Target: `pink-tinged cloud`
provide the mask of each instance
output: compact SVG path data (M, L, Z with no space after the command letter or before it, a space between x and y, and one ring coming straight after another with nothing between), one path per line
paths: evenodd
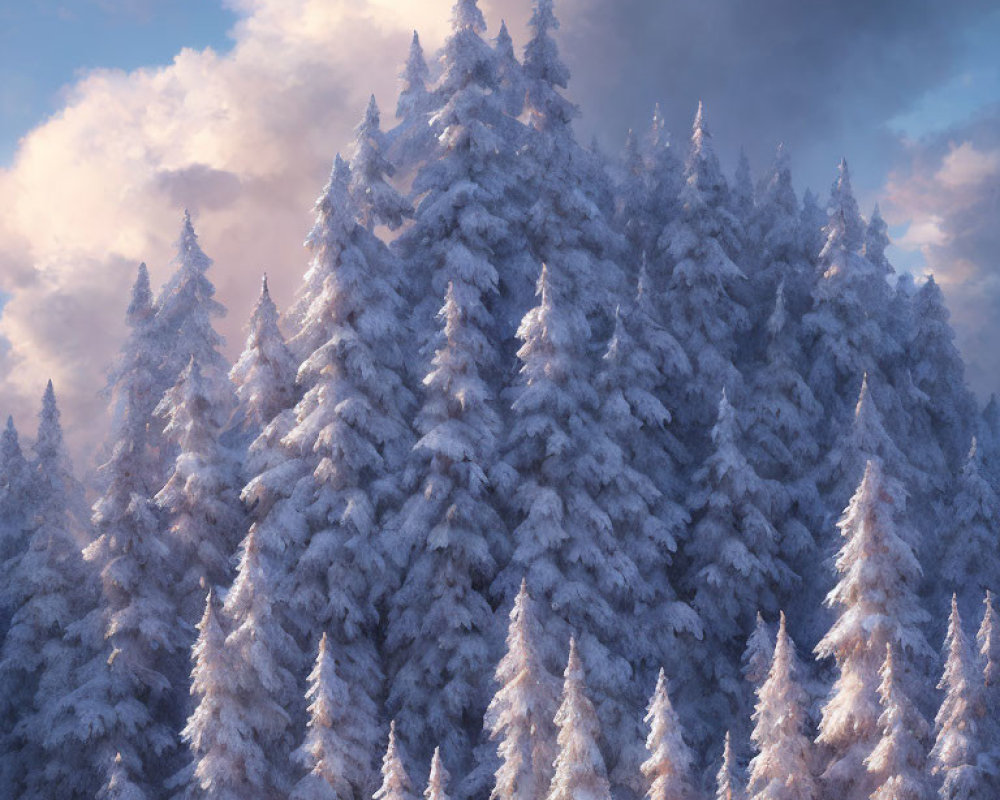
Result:
M1000 108L993 109L968 124L931 139L909 145L906 165L891 174L886 188L888 199L886 209L888 221L909 226L897 244L904 249L919 250L947 297L960 346L968 362L970 383L982 394L997 390L997 376L1000 372L1000 350L995 346L1000 337L1000 240Z
M230 314L220 325L233 358L243 341L243 326L258 290L260 273L267 270L276 300L288 304L306 264L301 242L311 223L311 204L324 183L334 154L346 148L371 92L380 100L384 121L391 125L399 72L413 28L419 28L430 53L442 42L449 24L451 0L235 0L241 15L229 54L183 49L168 67L130 72L94 71L69 88L65 108L24 137L11 168L0 174L0 291L6 300L0 320L0 412L13 412L24 435L30 439L45 380L53 378L79 465L89 467L105 434L103 384L124 333L123 315L136 264L147 261L155 285L166 280L183 209L191 208L204 249L216 261L211 275ZM519 18L513 28L523 30L529 0L512 0L489 7L491 28L498 27L500 14L513 10Z

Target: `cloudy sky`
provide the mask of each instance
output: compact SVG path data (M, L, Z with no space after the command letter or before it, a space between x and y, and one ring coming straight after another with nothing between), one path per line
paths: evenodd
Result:
M28 436L46 377L55 381L81 465L87 467L103 431L99 388L123 334L122 318L135 266L145 259L156 283L165 281L183 207L191 208L206 251L216 260L213 277L230 314L222 325L231 355L238 351L261 271L268 271L278 301L287 303L305 266L301 243L333 154L343 147L373 90L391 122L397 75L412 29L418 28L430 52L447 34L450 0L0 0L0 411L13 412ZM893 255L897 265L919 274L932 269L946 290L977 391L1000 390L1000 100L1000 7L992 0L840 0L836 2L789 0L558 0L563 52L574 73L571 93L584 109L578 133L616 150L629 127L643 127L658 100L677 141L685 140L697 100L704 99L720 153L731 167L741 145L761 170L780 141L792 152L798 191L808 186L825 194L840 156L848 157L863 207L880 202L897 242ZM521 45L531 0L481 0L493 34L503 16Z

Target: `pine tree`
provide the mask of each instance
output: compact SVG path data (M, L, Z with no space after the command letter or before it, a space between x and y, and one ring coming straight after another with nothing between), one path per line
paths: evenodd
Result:
M220 416L231 413L234 403L231 384L228 378L229 366L220 350L225 342L213 327L213 320L224 316L226 310L215 298L215 288L206 274L213 262L201 248L189 213L185 211L180 238L177 243L177 254L174 260L175 272L161 290L156 303L152 344L159 349L159 362L154 389L158 398L174 384L193 357L199 363L209 396L218 407Z
M986 712L982 675L978 672L975 658L962 626L957 600L953 595L945 646L945 666L938 688L946 693L935 719L936 739L930 754L931 772L941 781L939 796L944 800L976 800L992 796L979 764L979 760L985 746L983 718Z
M604 761L598 743L600 728L594 708L587 696L584 669L577 651L575 639L571 639L569 658L565 672L561 704L556 714L555 723L558 729L558 753L554 763L553 779L545 800L575 800L580 797L594 800L607 800L611 797Z
M692 795L691 774L694 757L684 739L680 721L670 702L665 674L661 668L658 677L656 687L644 719L650 730L645 744L649 755L641 768L649 786L646 796L649 800L684 800Z
M939 574L949 587L958 592L960 609L970 616L981 598L1000 578L1000 547L997 540L997 531L1000 527L1000 499L984 475L977 440L973 437L971 449L958 480L949 515L952 521L951 529L945 539Z
M660 238L657 259L671 263L670 278L663 295L664 315L691 359L695 374L686 387L682 424L690 430L707 429L711 424L711 410L724 386L738 395L743 379L733 362L736 355L736 338L750 328L747 310L737 298L746 276L732 260L739 250L739 224L730 211L729 189L719 165L705 121L703 108L700 103L694 123L690 150L685 167L680 217L667 226Z
M435 129L430 123L431 114L437 107L437 97L428 89L429 71L417 31L413 31L409 52L403 71L399 76L402 84L395 112L398 125L387 133L390 160L399 168L401 179L410 176L418 165L433 152L436 145Z
M864 222L861 216L857 202L854 197L848 165L845 157L838 165L838 174L831 188L827 210L829 218L842 217L844 225L844 247L852 253L856 253L860 251L864 242Z
M810 260L814 260L820 252L824 243L823 227L828 223L827 215L821 207L815 195L811 190L807 189L803 195L802 208L799 216L800 228L800 240L807 256Z
M73 512L79 485L73 476L65 448L53 386L49 380L43 397L33 461L23 500L28 509L24 544L7 565L4 592L10 604L10 623L0 650L0 695L3 699L3 716L9 721L3 736L3 762L0 771L10 797L39 798L58 796L74 797L86 791L86 765L79 747L59 747L50 742L49 718L57 711L77 664L87 654L78 650L68 635L74 625L96 604L96 585L84 565L79 543L82 532ZM16 449L16 438L7 445Z
M772 662L767 678L757 691L758 702L753 716L754 728L751 738L757 749L757 755L751 760L748 793L755 800L812 800L820 795L811 771L811 744L804 731L808 699L799 682L800 667L791 638L787 632L785 616L782 611Z
M878 461L867 462L864 477L838 525L844 542L835 564L840 579L825 601L838 614L837 619L815 649L820 658L834 657L840 674L824 706L817 743L827 748L829 758L823 777L829 786L849 800L868 798L875 788L863 765L878 742L880 709L877 695L878 673L888 643L918 666L931 657L931 650L920 629L929 616L921 609L915 592L922 572L911 547L896 529L896 519L903 510L903 497L890 486Z
M977 634L978 653L982 664L982 668L986 714L984 720L985 734L982 740L988 744L985 756L990 784L995 789L1000 788L1000 620L994 607L992 591L987 590L984 602L985 608L981 624Z
M504 108L507 114L513 117L518 117L522 112L525 100L525 83L520 64L515 55L513 43L505 22L501 20L501 25L497 36L494 41L494 48L497 58L497 68L498 88L504 97Z
M239 712L247 743L236 764L228 763L224 768L243 782L241 797L251 800L272 797L287 790L290 783L289 759L292 746L292 720L296 710L297 689L295 675L299 662L300 653L291 635L287 633L275 608L276 594L274 556L258 543L256 529L252 526L241 546L240 561L235 580L226 595L223 611L231 629L225 640L225 649L230 665L230 673L226 677L238 690Z
M925 774L926 750L925 743L930 734L930 727L903 687L895 663L892 644L887 642L885 661L880 672L881 681L879 691L882 712L879 721L881 739L865 762L868 772L875 778L877 787L871 800L929 800L932 793Z
M730 200L730 209L740 228L741 233L739 261L744 267L749 266L760 246L759 233L754 223L755 212L757 201L749 160L744 149L741 146L733 179Z
M485 716L485 725L492 739L498 741L497 752L501 763L496 772L496 782L490 800L533 800L541 796L551 783L556 741L553 719L558 705L559 688L557 678L548 671L541 650L544 634L537 617L534 602L528 593L526 581L522 580L521 586L510 613L506 653L497 666L495 680L499 688L490 703Z
M379 225L385 225L391 230L397 230L412 212L410 206L398 192L387 180L395 174L395 168L386 156L387 145L386 136L380 129L380 113L374 95L372 95L363 118L355 130L354 154L350 163L351 179L350 188L359 223L371 232Z
M440 755L440 748L435 746L431 762L428 784L425 790L424 795L425 800L450 800L446 790L447 784L450 778L448 771L444 767Z
M362 723L375 712L367 707L360 715L355 704L357 696L338 674L335 656L331 651L328 638L325 632L320 641L317 659L308 679L307 694L309 718L304 742L293 756L307 771L307 775L299 781L291 795L294 800L354 800L371 795L371 757L367 741L355 736L359 716ZM370 703L369 698L360 697L363 703Z
M512 393L512 420L504 458L507 468L517 471L497 488L510 497L514 547L510 563L499 575L497 593L510 599L523 576L532 587L543 613L541 624L548 633L547 664L556 662L551 644L577 630L587 632L581 641L591 665L591 685L609 739L623 743L614 752L623 756L621 780L634 782L638 767L628 743L637 740L636 723L627 708L637 703L635 684L627 677L633 669L648 671L652 642L638 642L613 622L619 609L639 609L652 590L632 558L634 531L616 532L609 514L600 501L601 489L616 478L620 457L597 418L597 398L586 357L585 317L579 305L556 301L549 277L550 269L544 266L538 284L541 303L526 315L520 329L520 376Z
M753 629L757 612L776 613L780 591L796 579L779 550L780 538L770 519L770 493L768 485L758 477L742 452L741 432L737 415L724 390L718 408L718 420L712 431L713 451L694 477L694 487L689 504L693 512L694 528L685 551L688 562L689 587L693 594L692 605L706 624L706 637L698 648L706 670L719 690L718 703L730 703L729 713L736 713L743 690L735 667L748 633Z
M94 505L92 520L96 536L83 553L101 577L102 599L100 610L82 624L78 636L95 651L76 672L52 728L51 739L70 743L84 737L90 764L111 764L120 756L115 776L145 792L173 772L173 756L185 706L180 687L185 684L186 629L171 598L172 572L168 548L151 498L158 480L159 462L151 442L156 434L148 428L158 395L161 355L157 341L158 330L145 266L140 266L126 317L131 330L113 374L112 397L116 405L110 458L101 468L104 490Z
M741 659L743 676L752 687L755 693L766 680L773 659L774 649L774 639L771 628L764 620L762 616L758 611L754 630L748 638L746 648Z
M126 765L120 753L116 753L108 771L106 782L97 794L97 800L148 800L151 796L139 785L133 781L129 769Z
M0 645L6 636L16 599L11 593L12 574L27 543L27 529L31 512L27 499L31 478L31 470L19 445L18 436L12 417L8 415L6 427L0 435L0 588Z
M244 517L237 490L237 465L232 455L221 443L220 437L228 418L224 409L215 404L198 362L193 358L157 406L155 414L165 421L163 436L178 452L166 483L153 499L163 513L172 567L177 577L170 590L179 614L190 624L194 624L205 592L212 587L230 583L230 560L241 537Z
M247 444L259 435L268 423L282 411L291 407L296 399L295 381L296 365L279 327L277 309L269 293L266 274L262 280L261 293L250 318L248 334L243 352L230 372L230 378L235 387L238 406L234 418L235 428Z
M414 447L417 488L391 528L385 548L406 563L403 584L389 599L386 645L390 675L389 711L400 724L409 753L425 758L430 742L441 742L453 763L466 769L471 752L465 730L482 720L485 682L490 662L493 618L489 592L508 548L502 519L497 512L489 477L496 463L500 422L489 388L481 377L496 361L488 336L490 318L483 301L492 288L492 272L464 272L463 279L450 283L439 317L444 325L430 371L424 380L425 399L415 424L421 436Z
M403 758L396 740L395 721L391 721L387 749L383 758L381 771L382 779L381 787L373 794L373 800L416 800L416 795L405 767Z
M746 793L737 771L735 760L732 752L730 731L726 731L722 761L716 777L716 800L746 800Z

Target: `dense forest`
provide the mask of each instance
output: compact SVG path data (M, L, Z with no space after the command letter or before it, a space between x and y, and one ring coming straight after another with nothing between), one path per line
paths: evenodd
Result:
M414 33L392 127L384 130L374 97L317 200L297 299L280 315L264 279L240 359L228 364L213 323L223 313L190 215L185 212L172 277L155 295L142 264L127 302L128 337L108 379L112 426L96 486L82 486L69 464L53 384L45 388L35 441L23 449L12 419L0 437L0 795L6 798L412 800L423 784L425 800L739 800L898 800L988 798L1000 795L1000 622L989 591L1000 583L1000 404L980 408L968 388L940 287L893 271L879 208L862 216L842 161L828 198L796 195L785 150L756 179L745 157L724 175L700 106L689 139L670 139L658 111L614 159L576 141L552 0L536 0L521 58L503 24L492 40L476 0L457 0L446 45L430 66Z

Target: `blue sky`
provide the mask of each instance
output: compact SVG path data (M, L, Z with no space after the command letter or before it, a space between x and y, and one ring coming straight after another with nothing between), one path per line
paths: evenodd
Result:
M63 105L65 89L85 70L96 68L132 69L169 63L182 47L226 49L232 44L226 35L236 19L235 13L212 0L0 0L0 164L9 164L21 136Z

